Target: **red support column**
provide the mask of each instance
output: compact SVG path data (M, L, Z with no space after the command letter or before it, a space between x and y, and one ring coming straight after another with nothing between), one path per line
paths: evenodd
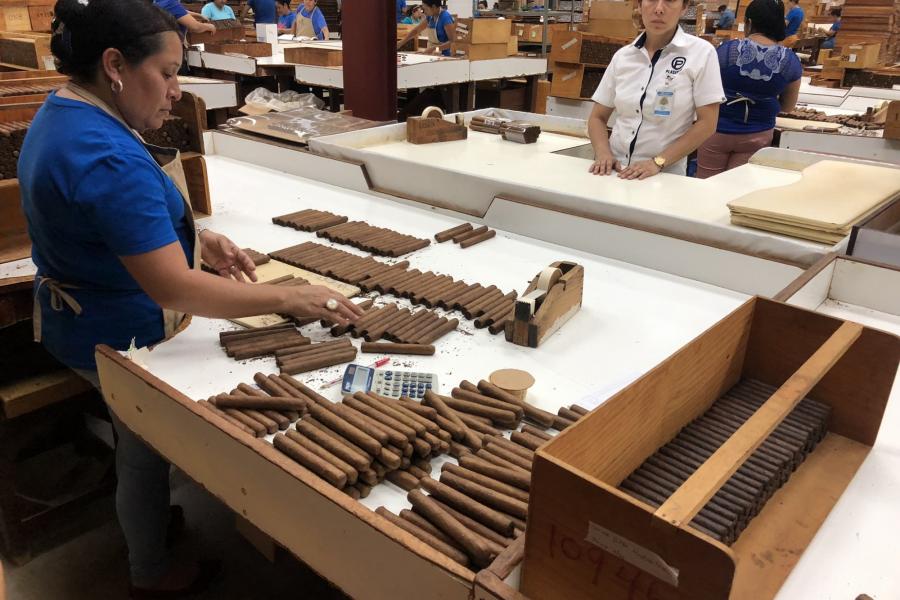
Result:
M395 120L397 115L396 0L343 0L342 8L343 65L345 105L358 117L374 120Z

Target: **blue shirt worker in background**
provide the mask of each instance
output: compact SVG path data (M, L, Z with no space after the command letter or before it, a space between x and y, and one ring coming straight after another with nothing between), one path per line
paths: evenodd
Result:
M276 8L279 19L278 20L278 30L279 34L288 33L292 33L294 22L297 14L291 10L290 4L290 0L277 0Z
M243 22L249 9L253 9L254 21L256 25L265 24L277 24L276 9L276 0L248 0L242 9L240 18Z
M451 55L450 49L451 43L455 38L455 24L449 12L442 7L441 0L423 0L422 4L426 20L418 24L406 34L404 38L398 42L397 49L402 48L411 40L417 37L422 31L426 31L428 36L428 47L423 52L427 54L440 53L447 57Z
M402 19L401 24L412 25L416 25L424 20L424 13L421 5L416 5L411 7L407 11L407 16Z
M210 21L235 19L234 13L231 7L226 4L225 0L215 0L204 5L201 11L202 16Z
M403 18L407 8L406 0L396 0L396 14L397 22L400 23Z
M717 8L720 15L718 22L717 29L728 30L732 29L735 21L735 13L725 5L721 5Z
M174 18L178 25L181 37L184 38L186 32L197 33L207 32L212 33L216 32L216 27L210 23L204 23L199 21L195 16L182 6L180 0L155 0L154 4L170 14Z
M224 235L196 230L178 151L145 145L137 132L160 128L181 96L177 74L182 61L182 44L174 17L152 3L115 0L58 0L50 45L60 73L71 78L65 86L49 95L34 118L23 143L18 169L22 205L37 270L34 289L35 335L52 356L100 388L94 348L101 343L119 351L156 344L171 337L188 325L187 313L222 319L277 312L350 322L362 312L340 294L320 286L281 287L246 284L245 278L256 280L254 262ZM116 438L116 512L127 544L131 599L172 598L203 592L221 568L217 561L175 560L166 547L166 529L177 511L170 509L169 463L138 437L111 411ZM201 260L218 274L201 271Z
M799 0L789 0L790 9L785 16L785 37L783 45L790 49L799 38L798 33L805 16L803 9L799 5Z
M746 10L746 38L727 41L718 47L717 51L722 80L727 100L720 108L716 133L698 149L698 178L706 178L747 163L754 152L771 145L777 114L794 110L799 94L802 66L796 54L778 43L784 37L784 8L781 0L753 0Z
M317 0L302 0L302 5L297 9L296 18L294 24L294 37L298 36L321 40L327 40L329 36L329 32L324 15L321 10L317 5Z
M826 40L823 41L820 47L823 49L834 49L836 40L836 36L841 26L841 22L842 8L836 7L831 10L831 15L837 18L836 19L826 34Z

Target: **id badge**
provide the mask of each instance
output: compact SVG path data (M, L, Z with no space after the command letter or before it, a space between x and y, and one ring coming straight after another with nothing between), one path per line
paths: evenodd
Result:
M666 117L671 116L674 104L674 91L667 89L661 89L657 91L656 98L654 103L653 110L655 116Z

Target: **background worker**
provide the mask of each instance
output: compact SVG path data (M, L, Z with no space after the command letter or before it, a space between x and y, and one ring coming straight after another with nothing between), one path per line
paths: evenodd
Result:
M34 296L35 336L54 357L99 387L94 351L99 343L124 352L133 343L142 348L170 338L187 325L186 313L222 319L273 313L323 317L347 324L362 312L341 295L321 286L286 287L248 284L245 279L255 280L253 261L224 235L195 229L178 152L145 145L137 132L160 127L181 95L176 74L182 62L182 46L173 17L152 3L115 0L58 0L50 45L60 73L70 76L67 85L49 96L34 118L23 143L18 170L21 197L37 271ZM166 549L166 532L170 519L169 464L112 415L116 434L116 510L127 544L132 598L176 598L203 591L219 569L211 562L174 561ZM219 274L215 275L200 270L201 259Z
M830 28L826 33L826 39L821 44L820 48L825 49L834 49L836 40L836 36L840 29L841 25L842 8L839 7L831 9L830 15L836 17L836 21L832 24Z
M226 4L226 0L214 0L204 5L201 11L203 17L210 21L235 19L234 13L231 7Z
M728 6L723 4L718 7L719 17L717 29L728 30L732 29L736 17L734 12Z
M798 33L805 16L803 9L799 5L799 0L789 0L790 9L785 16L785 33L784 46L790 48L798 41L799 37Z
M154 0L154 4L167 12L174 18L178 25L181 36L184 40L186 32L197 33L207 32L212 33L216 32L216 27L210 23L205 23L200 21L197 16L185 9L179 0Z
M718 47L717 52L727 101L720 108L716 133L703 143L698 152L698 178L705 178L747 163L752 155L772 142L776 118L779 113L793 110L798 99L802 66L796 54L790 49L779 44L784 35L784 7L781 0L753 0L747 9L745 26L746 38L727 41Z
M294 36L300 36L312 39L327 40L329 36L329 32L324 15L321 10L317 5L317 0L302 0L301 4L298 8L294 25Z
M588 120L588 130L596 157L589 170L598 176L617 172L622 179L644 179L662 172L686 175L687 156L715 132L720 103L725 99L715 49L707 41L685 33L678 24L688 5L688 0L641 0L639 7L645 30L634 42L618 50L611 60L593 97L595 104ZM607 136L607 122L615 109L617 117L611 135Z
M296 14L290 7L290 0L277 0L276 6L278 17L278 34L292 33Z
M424 20L424 13L423 9L421 5L416 5L411 7L407 11L407 16L405 16L401 22L403 24L412 25L416 25L420 23Z
M428 36L428 47L422 52L428 54L441 54L445 56L450 56L450 46L455 37L455 24L449 12L442 7L441 0L423 0L422 5L426 19L407 33L403 39L398 42L397 46L398 50L403 47L411 40L417 37L422 31L426 31Z
M406 0L396 0L396 18L398 23L401 22L407 10L407 5Z
M253 9L254 21L255 25L266 24L273 24L277 23L276 8L276 0L249 0L242 8L240 16L241 22L245 19L249 10Z

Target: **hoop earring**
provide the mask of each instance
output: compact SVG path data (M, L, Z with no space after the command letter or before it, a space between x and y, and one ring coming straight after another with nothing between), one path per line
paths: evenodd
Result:
M110 87L113 93L117 94L121 93L124 89L124 85L122 80L115 80L111 82Z

